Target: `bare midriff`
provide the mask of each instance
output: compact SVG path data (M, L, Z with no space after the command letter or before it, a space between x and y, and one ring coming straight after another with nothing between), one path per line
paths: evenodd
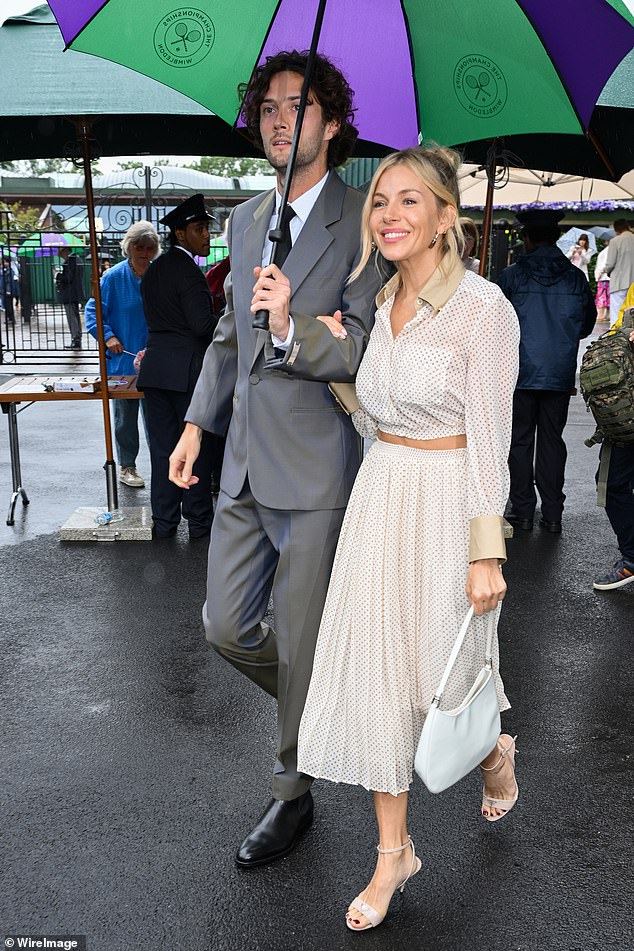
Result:
M466 434L462 434L426 440L419 440L403 436L398 436L393 434L385 433L381 430L377 430L377 438L384 442L414 448L426 450L452 450L466 448L467 444Z

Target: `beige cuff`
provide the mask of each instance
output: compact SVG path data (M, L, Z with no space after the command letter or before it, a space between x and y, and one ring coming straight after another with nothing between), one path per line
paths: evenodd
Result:
M471 519L469 523L470 532L469 551L469 563L482 559L497 558L502 562L506 562L506 549L504 536L503 517L495 515L491 516L479 516Z

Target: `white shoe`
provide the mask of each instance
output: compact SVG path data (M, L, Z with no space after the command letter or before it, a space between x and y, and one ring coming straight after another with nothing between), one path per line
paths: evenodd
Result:
M122 483L130 487L139 488L146 486L144 480L137 471L135 467L122 467L120 471L119 480Z

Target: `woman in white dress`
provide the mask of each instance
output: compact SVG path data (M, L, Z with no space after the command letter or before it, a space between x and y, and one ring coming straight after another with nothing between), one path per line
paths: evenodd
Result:
M375 325L356 380L360 406L353 418L360 433L375 439L359 472L343 525L318 640L311 683L299 733L299 769L309 775L361 786L372 791L379 831L378 862L369 886L350 904L345 921L353 931L374 927L384 919L392 894L422 867L407 830L407 804L415 749L429 706L470 601L477 613L445 693L448 707L461 702L483 663L487 621L481 615L498 609L506 589L501 569L505 551L502 517L509 487L507 460L510 442L513 392L518 370L519 329L515 311L497 287L463 267L456 152L435 147L411 149L391 155L380 164L371 184L363 215L363 251L358 274L375 250L397 265L397 273L378 295ZM504 734L484 762L482 815L491 822L503 817L517 801L513 738ZM495 682L501 711L509 706L499 674L496 637L494 647ZM322 318L337 336L343 333L336 315Z

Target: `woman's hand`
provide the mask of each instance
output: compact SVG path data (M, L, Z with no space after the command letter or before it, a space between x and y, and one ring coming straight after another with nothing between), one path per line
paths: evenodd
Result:
M276 265L272 264L264 268L258 267L254 268L254 274L256 278L250 310L253 315L263 309L269 312L269 332L284 342L287 338L290 328L289 318L291 289L289 280Z
M466 591L467 596L474 609L475 614L479 616L494 610L505 595L507 588L497 557L472 562L469 566L467 578Z
M138 351L136 355L133 360L133 366L137 373L138 373L140 369L141 363L145 355L146 350L145 349Z
M116 354L121 354L124 348L121 342L117 337L113 335L106 341L106 346L111 353Z
M315 319L322 321L330 330L333 336L340 339L345 339L347 335L347 332L342 323L343 318L341 310L336 310L332 316L328 315L320 315Z

